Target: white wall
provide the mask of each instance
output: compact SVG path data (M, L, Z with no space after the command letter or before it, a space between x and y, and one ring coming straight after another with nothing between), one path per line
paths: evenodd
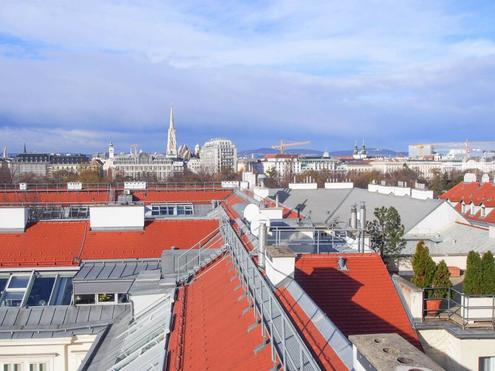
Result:
M21 370L29 370L29 363L43 362L47 364L49 371L73 371L78 369L82 361L90 348L96 337L95 335L79 335L71 337L57 338L0 340L0 362L22 363L24 367Z
M24 231L27 224L28 218L28 208L11 207L5 207L0 209L0 231L13 231L20 232Z
M279 208L273 207L274 208L270 208L260 209L260 215L263 217L260 219L270 219L268 220L277 219L283 219L283 208Z
M457 267L465 271L466 265L467 255L448 255L443 256L432 256L432 259L438 264L442 260L444 260L447 266ZM410 257L401 257L398 262L397 268L399 272L413 272L412 265L412 256Z
M100 207L90 207L90 226L92 230L131 229L144 229L144 220L145 210L144 206L102 206Z
M82 183L80 182L68 182L67 185L67 190L70 191L75 191L82 190Z
M479 361L479 357L495 357L495 339L459 339L452 335L444 329L436 329L432 330L419 330L420 339L426 354L447 370L457 371L478 370Z
M351 189L354 187L353 182L335 182L333 183L325 183L324 186L325 189Z
M409 282L403 278L399 276L394 276L394 280L397 284L404 298L405 302L408 307L411 314L415 319L422 319L423 315L423 290L418 288L413 284Z
M303 189L317 189L317 183L289 183L289 189L296 189L294 190Z
M237 181L222 181L221 183L221 187L224 188L232 189L235 188L239 188L239 182Z
M272 257L267 256L265 260L266 272L267 276L274 286L276 285L288 277L293 277L295 268L295 257Z
M461 222L468 223L466 219L459 213L447 202L443 202L426 217L409 231L406 233L411 234L436 233L452 225L456 222Z
M146 190L147 186L146 182L142 181L134 181L136 182L131 181L129 182L124 182L124 189L135 190Z
M269 196L269 190L268 188L256 187L253 189L254 197L258 201L259 201Z
M424 190L412 189L411 192L411 197L418 199L424 200L428 199L432 199L434 198L433 191Z
M158 294L136 295L130 295L129 298L133 305L133 316L135 317L148 308L153 304L165 297L166 294L160 293Z

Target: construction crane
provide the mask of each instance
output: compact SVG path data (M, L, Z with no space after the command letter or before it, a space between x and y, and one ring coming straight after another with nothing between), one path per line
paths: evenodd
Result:
M296 146L305 145L311 143L311 141L307 141L291 142L285 142L282 140L281 139L279 145L272 145L271 148L274 149L278 149L280 152L282 155L287 147L292 147Z

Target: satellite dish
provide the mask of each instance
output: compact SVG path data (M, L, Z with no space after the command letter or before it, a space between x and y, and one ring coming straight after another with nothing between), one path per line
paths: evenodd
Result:
M260 212L258 205L254 204L250 204L246 206L243 213L243 217L250 223L257 219Z

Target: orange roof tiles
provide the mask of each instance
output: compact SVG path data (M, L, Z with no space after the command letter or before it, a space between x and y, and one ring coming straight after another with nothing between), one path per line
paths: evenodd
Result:
M461 182L440 196L440 198L456 202L473 203L478 206L482 204L489 207L495 207L495 184L491 183L485 183L481 184L477 182L471 182L469 183Z
M0 233L0 266L37 266L70 265L76 264L76 258L91 259L159 258L164 249L169 249L173 246L184 249L189 248L215 230L218 226L218 220L156 220L146 225L144 231L103 231L95 232L89 231L89 221L65 222L39 222L29 226L24 233Z
M387 270L379 255L373 253L363 254L352 254L310 255L301 255L296 261L295 279L346 336L357 334L388 333L397 333L416 346L420 348L418 337L409 320ZM342 271L337 268L339 256L347 258L348 271Z
M16 191L0 191L0 203L77 203L100 203L109 201L109 191L104 189L96 191L92 190L73 191L59 190ZM213 200L223 200L233 192L228 190L160 190L158 191L137 191L133 192L133 197L135 201L151 202L191 202L195 203L206 202ZM117 191L122 193L122 190Z
M144 231L109 231L87 232L81 259L112 259L143 258L160 257L163 250L169 249L173 246L181 249L185 249L189 248L215 230L219 225L217 220L156 220L145 225Z
M4 191L0 192L0 203L16 203L20 204L25 203L85 203L108 202L109 198L109 194L108 191L60 191L48 190L46 191Z
M0 266L5 267L28 266L32 267L37 266L69 265L74 265L73 259L79 255L82 244L82 239L87 222L40 222L29 226L24 233L0 233Z
M190 285L181 288L174 309L177 319L170 338L170 344L169 369L198 370L267 370L273 367L270 346L266 346L257 353L253 352L256 347L264 342L260 326L248 332L248 327L256 321L252 309L242 315L243 310L249 305L245 297L239 299L243 289L234 290L240 283L239 278L231 279L235 275L230 257L224 256L221 260L215 262L195 279Z
M133 193L134 199L138 201L153 202L190 202L194 203L205 202L209 202L213 200L223 200L233 192L229 190L207 191L198 190L196 191L141 191Z

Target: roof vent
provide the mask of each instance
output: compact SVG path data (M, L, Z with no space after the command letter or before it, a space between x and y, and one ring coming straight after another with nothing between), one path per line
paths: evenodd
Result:
M481 179L481 183L488 183L490 182L490 178L488 173L487 175L486 173L482 175Z
M347 259L343 257L339 257L338 264L338 266L339 270L343 271L347 271L348 269L346 263Z

